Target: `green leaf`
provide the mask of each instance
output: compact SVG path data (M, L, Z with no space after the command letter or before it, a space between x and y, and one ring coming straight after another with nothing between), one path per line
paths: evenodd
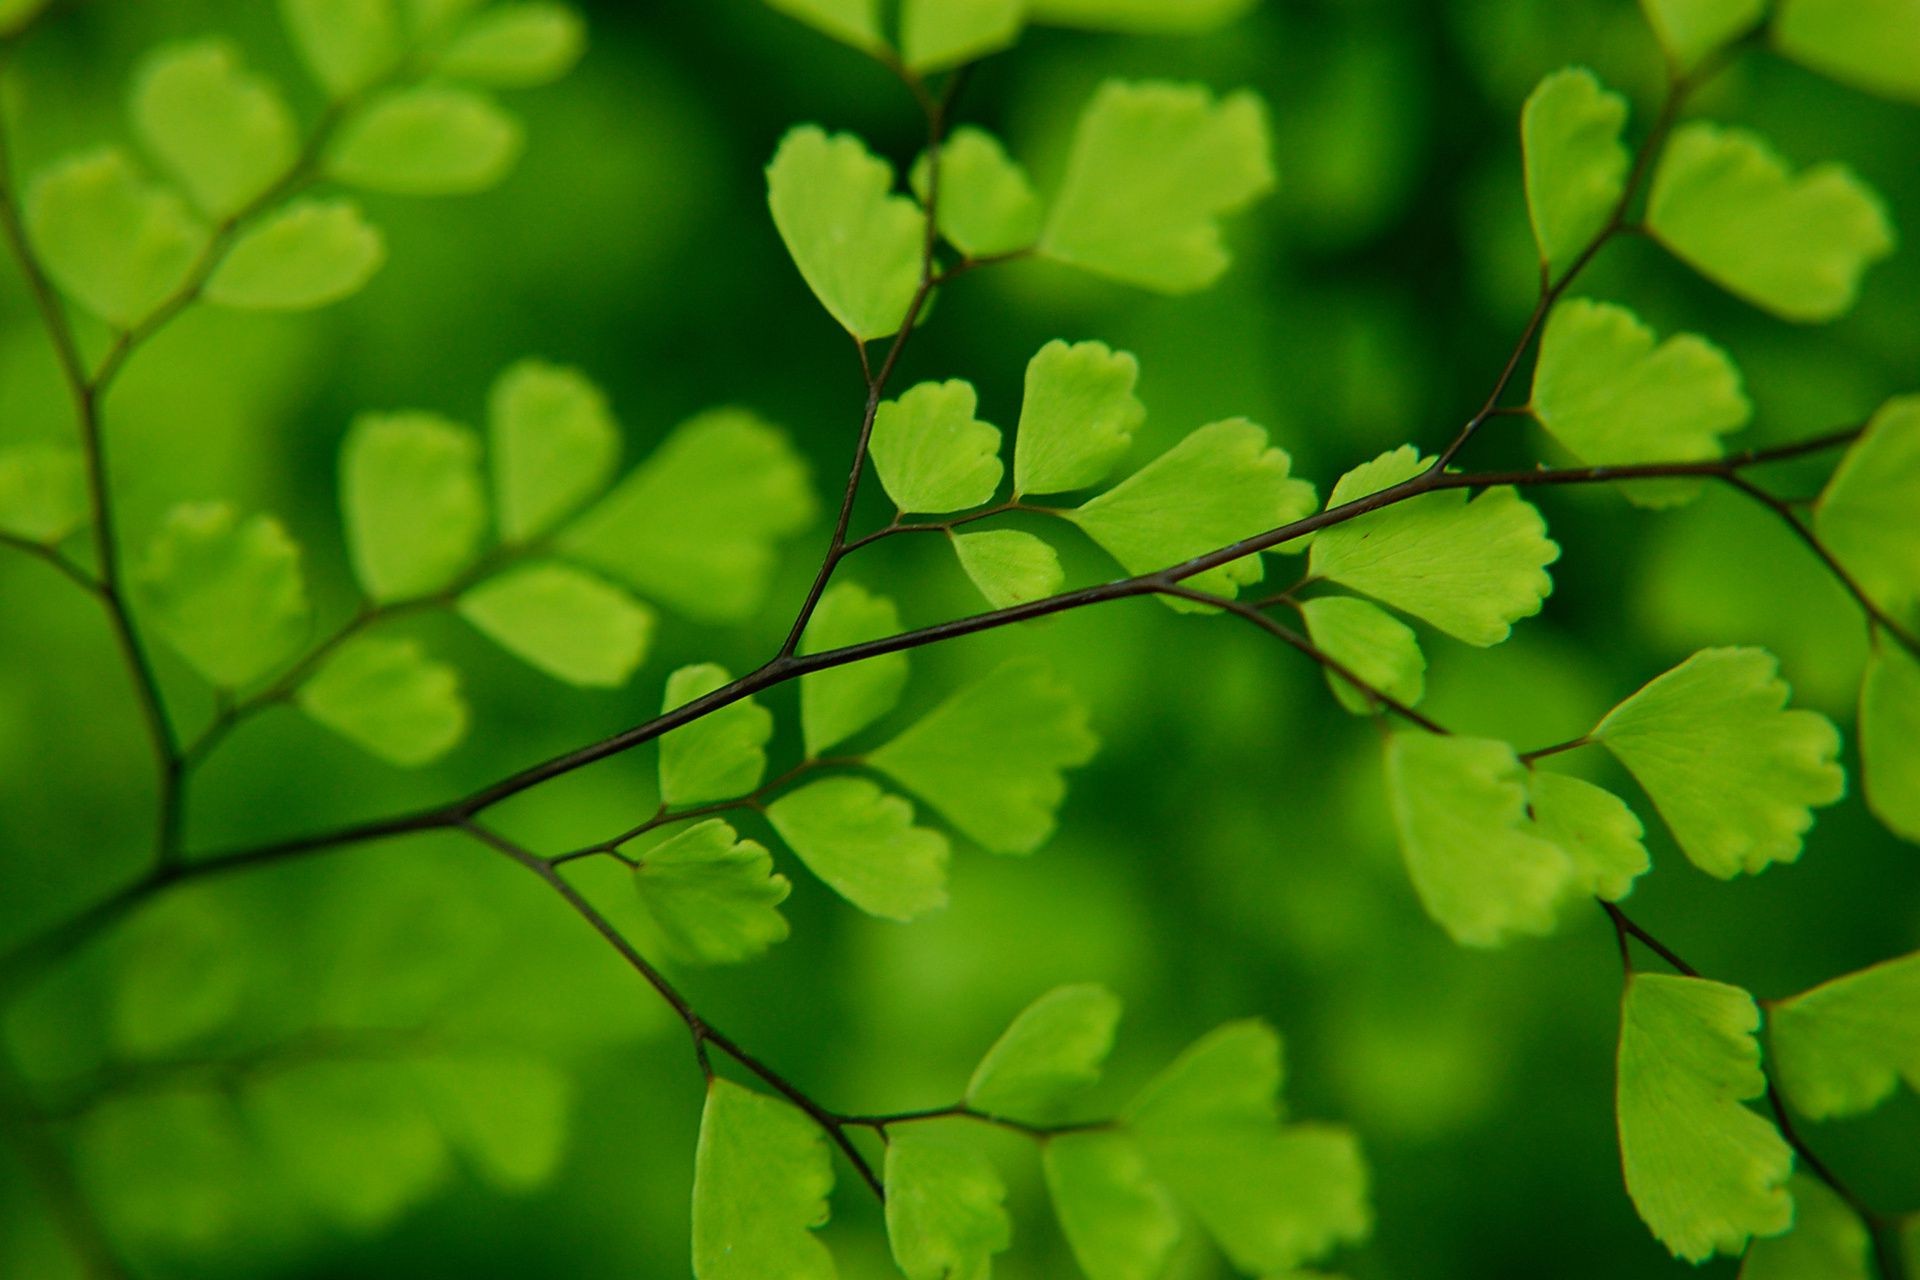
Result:
M652 456L633 470L609 495L559 536L560 550L701 621L735 622L755 611L764 595L773 569L773 542L807 526L816 512L805 466L782 433L743 409L719 409L682 423Z
M396 67L401 57L401 35L392 0L281 0L282 18L306 67L335 101L353 97L379 81Z
M1002 143L993 135L973 125L954 129L940 150L940 162L937 222L942 235L971 260L1009 254L1030 248L1039 238L1043 209L1025 170L1008 156ZM931 196L931 165L924 153L911 171L911 185L924 203Z
M1322 530L1313 537L1309 573L1330 579L1423 620L1466 643L1487 646L1505 641L1514 621L1538 613L1553 584L1546 569L1560 554L1537 510L1511 488L1487 489L1470 501L1465 490L1448 490L1422 495ZM1330 510L1412 478L1430 465L1412 446L1405 446L1343 475L1326 503Z
M1181 1233L1177 1210L1167 1190L1154 1180L1137 1145L1124 1133L1090 1132L1047 1139L1043 1149L1043 1173L1063 1232L1086 1280L1161 1280Z
M1862 779L1869 808L1892 831L1910 841L1920 842L1920 663L1892 638L1878 634L1869 656L1860 696L1859 725Z
M1410 876L1427 912L1464 946L1500 946L1516 935L1545 935L1557 926L1560 907L1578 880L1571 856L1536 832L1527 813L1527 777L1509 744L1493 740L1445 736L1410 731L1391 734L1387 743L1386 772L1389 802Z
M880 31L880 0L767 0L769 6L809 25L835 39L869 52L887 48Z
M1632 156L1621 138L1629 111L1623 96L1605 89L1589 69L1568 67L1544 78L1525 102L1521 124L1528 209L1541 257L1555 277L1569 267L1606 231L1624 196Z
M714 818L688 828L642 854L634 880L640 898L670 952L685 963L722 965L751 959L789 936L789 925L777 909L791 891L790 881L774 872L771 854L757 842L741 839L728 823Z
M156 627L182 656L215 686L231 690L267 673L299 647L307 635L312 620L297 547L277 520L260 514L241 521L232 507L221 502L174 506L150 543L137 577L142 599Z
M451 584L478 556L487 521L486 499L479 471L480 441L465 427L427 413L363 414L349 431L342 453L342 501L351 560L357 577L371 599L380 602L427 597Z
M838 777L815 781L779 797L765 811L775 830L817 877L861 910L883 918L906 922L945 905L949 844L944 834L914 825L912 805L864 778Z
M1025 19L1025 0L903 0L901 11L901 48L907 66L923 72L947 69L1004 49L1017 40Z
M1108 81L1098 90L1078 122L1063 182L1038 248L1046 256L1130 284L1171 294L1194 292L1215 282L1230 264L1217 219L1244 208L1275 185L1267 120L1261 99L1244 90L1219 101L1203 87L1165 83Z
M1920 102L1920 14L1908 0L1782 0L1772 24L1774 45L1782 54L1854 87L1908 102Z
M490 1185L507 1193L525 1193L550 1182L564 1154L570 1090L568 1079L546 1063L531 1059L465 1054L459 1057L436 1056L418 1061L414 1068L429 1113L445 1138Z
M990 1114L1042 1125L1064 1117L1081 1094L1098 1082L1102 1066L1110 1052L1122 1010L1120 1000L1104 986L1089 983L1060 986L1044 994L1017 1015L976 1067L964 1095L969 1107Z
M1816 1177L1796 1172L1788 1182L1795 1209L1793 1229L1783 1235L1751 1242L1739 1271L1739 1280L1870 1280L1875 1273L1869 1260L1871 1243L1869 1232L1845 1202Z
M1788 1229L1794 1205L1784 1185L1792 1169L1792 1151L1770 1124L1740 1103L1762 1095L1766 1086L1755 1033L1760 1016L1749 994L1736 987L1695 978L1635 973L1626 987L1618 1058L1617 1111L1625 1179L1633 1203L1655 1236L1677 1256L1697 1263L1717 1253L1737 1254L1752 1236L1771 1236Z
M1007 1190L992 1164L974 1150L914 1132L890 1135L885 1156L886 1224L893 1257L909 1280L987 1280L991 1273L991 1257L1011 1245L1011 1226L1003 1204Z
M962 832L991 852L1028 853L1050 837L1065 790L1063 770L1089 761L1098 745L1082 706L1042 661L1022 659L1007 663L951 695L919 721L868 757L869 764L925 799Z
M477 628L510 652L557 679L583 687L617 687L626 683L645 657L654 624L653 613L624 592L587 573L562 563L542 562L513 569L471 588L459 598L458 612Z
M1310 599L1300 607L1311 641L1322 651L1378 691L1407 705L1416 704L1424 694L1426 661L1415 634L1406 625L1370 602L1341 595ZM1373 698L1330 669L1325 675L1332 692L1344 707L1355 714L1370 715L1380 710Z
M88 520L88 501L85 462L79 451L66 445L29 444L0 449L0 532L49 545L58 543L82 527Z
M417 642L362 636L341 647L300 689L295 698L305 714L368 751L396 765L409 767L427 764L450 751L466 733L470 715L460 694L457 674L450 666L426 658Z
M359 292L385 262L386 249L380 232L365 221L357 204L341 199L307 199L291 203L260 224L244 231L208 279L205 294L210 301L234 308L260 310L303 310L326 306Z
M1578 887L1603 899L1616 902L1630 894L1634 881L1651 867L1649 856L1643 842L1644 828L1636 815L1621 799L1605 789L1572 776L1536 770L1529 777L1529 802L1538 833L1562 849L1574 862Z
M1845 793L1844 773L1836 762L1839 734L1826 718L1812 711L1786 709L1791 690L1777 675L1777 661L1767 652L1751 648L1705 649L1653 681L1611 711L1592 732L1626 766L1654 802L1684 853L1699 868L1722 879L1797 859L1815 807L1833 804Z
M1893 398L1876 414L1861 437L1850 447L1815 505L1813 526L1820 539L1877 602L1890 609L1902 609L1920 599L1920 395Z
M1133 395L1140 368L1131 353L1115 352L1099 341L1069 345L1057 339L1045 345L1028 364L1015 452L1015 495L1058 493L1087 488L1104 480L1131 445L1134 434L1146 415L1144 405Z
M80 304L118 328L129 330L183 288L207 239L207 232L175 193L144 183L121 150L108 148L68 158L34 179L25 197L25 221L35 249L50 278Z
M1035 22L1070 27L1137 34L1193 34L1212 30L1235 20L1253 8L1258 0L1028 0L1029 17Z
M502 537L510 543L524 544L542 536L607 487L617 463L621 446L620 433L603 392L579 371L528 358L513 365L501 374L490 391L488 428L493 487Z
M750 697L737 700L660 737L659 778L663 802L680 807L750 795L761 783L766 767L765 745L773 731L773 715ZM732 680L725 668L711 663L680 667L666 681L662 712L669 712L727 685Z
M329 149L326 162L329 175L346 184L380 192L418 196L468 194L495 186L515 163L525 143L522 124L479 93L447 85L429 84L386 92L347 120Z
M9 36L19 33L31 24L48 5L49 0L0 0L0 36Z
M810 124L788 131L767 169L769 201L775 226L806 283L835 320L862 342L896 333L920 284L925 238L925 216L913 199L894 193L894 170L851 134L830 135Z
M1265 430L1242 418L1203 426L1119 484L1062 515L1074 523L1133 574L1151 573L1299 519L1313 511L1315 496L1311 483L1290 476L1291 460L1285 451L1269 445ZM1261 580L1262 558L1255 554L1186 579L1188 587L1233 597L1240 586ZM1191 602L1173 600L1175 608L1195 609Z
M530 87L548 83L567 75L585 50L585 25L576 13L562 4L536 3L507 3L483 11L460 28L438 59L437 68L442 75L496 87Z
M202 210L218 220L243 210L290 172L298 157L299 141L292 113L272 83L245 70L233 45L220 38L168 45L143 61L134 78L131 106L134 125L147 149L179 180Z
M815 758L879 720L897 705L909 673L909 659L904 652L884 655L803 676L800 681L800 706L804 742L808 758ZM828 589L822 596L805 633L800 651L810 655L896 634L902 629L894 601L870 593L856 584L843 582Z
M940 383L919 383L898 398L878 405L869 449L882 486L903 512L943 514L979 507L991 499L1004 471L999 455L1001 434L997 428L974 417L977 401L973 385L958 379Z
M833 1280L837 1273L831 1256L812 1232L827 1222L833 1177L830 1155L822 1133L805 1115L787 1104L718 1078L710 1082L697 1145L693 1197L693 1261L696 1280Z
M1642 7L1662 46L1676 77L1690 74L1710 56L1755 28L1766 14L1767 0L1641 0Z
M1910 1088L1920 1089L1920 952L1841 977L1770 1006L1771 1036L1779 1082L1796 1107L1813 1120L1860 1114L1875 1107L1891 1095L1903 1077Z
M1853 306L1866 268L1893 252L1895 235L1879 197L1843 166L1828 163L1795 175L1763 139L1749 132L1698 122L1682 126L1669 141L1654 177L1647 215L1647 227L1661 243L1704 275L1744 299L1789 320L1815 322L1835 319Z
M247 997L251 974L245 957L253 940L232 912L205 895L181 894L158 900L129 919L113 939L114 976L109 1010L111 1042L121 1056L135 1060L177 1060L233 1024Z
M975 533L950 533L950 540L962 567L993 608L1002 609L1047 597L1057 592L1065 579L1055 548L1034 535L1015 530L994 530Z
M1583 463L1601 465L1704 460L1723 456L1722 435L1746 426L1753 414L1737 368L1727 353L1698 335L1678 334L1660 343L1655 332L1624 307L1574 298L1557 305L1549 317L1541 340L1532 393L1532 411L1544 427ZM1622 487L1626 497L1643 506L1669 505L1696 497L1703 481L1692 480L1641 481Z
M1324 1125L1281 1126L1278 1096L1281 1080L1280 1041L1271 1028L1254 1020L1226 1024L1198 1040L1129 1103L1124 1117L1154 1173L1198 1216L1237 1268L1250 1272L1279 1271L1366 1236L1371 1228L1366 1168L1352 1135Z

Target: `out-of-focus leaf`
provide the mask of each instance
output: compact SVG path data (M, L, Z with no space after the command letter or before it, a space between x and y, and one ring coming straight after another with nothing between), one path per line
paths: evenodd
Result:
M198 503L173 507L148 548L137 577L143 598L157 626L181 655L215 686L231 689L259 678L292 653L307 636L311 615L297 548L278 521L261 514L243 520L227 503Z

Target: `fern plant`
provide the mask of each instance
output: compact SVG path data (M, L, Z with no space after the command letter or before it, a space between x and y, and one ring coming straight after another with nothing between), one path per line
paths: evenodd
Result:
M774 8L883 66L918 108L925 142L895 166L858 135L800 123L778 140L764 173L770 223L825 316L851 338L863 384L846 476L822 500L789 437L748 407L712 407L664 433L630 469L609 397L580 369L527 357L469 396L483 430L436 411L364 411L340 438L337 500L356 601L337 617L318 607L290 524L227 501L178 501L131 539L118 502L115 419L124 373L189 311L306 312L350 298L383 268L387 242L361 197L478 193L506 176L526 132L497 96L564 77L584 49L582 20L558 5L467 0L282 0L283 33L308 75L309 112L224 36L167 43L140 60L126 94L131 137L17 173L0 135L0 227L69 399L69 438L0 450L0 546L63 578L118 647L156 778L150 845L136 874L81 905L30 903L5 961L4 1133L33 1182L9 1273L121 1276L272 1268L317 1234L378 1231L439 1189L457 1160L507 1192L544 1185L561 1161L571 1088L554 1046L620 1044L631 1002L546 961L550 933L585 927L683 1024L705 1095L692 1161L692 1273L706 1280L839 1275L822 1228L837 1175L872 1192L893 1269L857 1252L850 1266L919 1280L987 1276L1014 1239L1009 1160L1034 1156L1059 1235L1088 1280L1199 1274L1208 1250L1237 1275L1302 1275L1348 1249L1364 1273L1375 1180L1353 1128L1283 1107L1280 1034L1257 1017L1204 1028L1118 1106L1094 1092L1118 1035L1121 999L1097 981L1039 991L946 1092L911 1110L840 1110L840 1090L797 1079L691 994L690 971L777 955L802 873L865 915L908 923L946 907L955 845L1028 856L1055 832L1067 779L1100 745L1070 673L1022 655L964 681L913 685L916 650L1135 597L1253 630L1324 672L1327 705L1378 725L1384 794L1411 898L1463 948L1524 947L1598 907L1624 967L1615 1095L1624 1190L1655 1239L1685 1261L1736 1255L1748 1280L1901 1277L1910 1217L1868 1195L1801 1125L1869 1111L1920 1077L1920 955L1899 956L1771 1001L1694 967L1623 905L1652 868L1650 828L1708 877L1729 881L1799 859L1815 815L1845 793L1836 725L1793 701L1772 654L1739 642L1699 649L1558 740L1520 743L1425 709L1428 646L1498 646L1546 605L1561 556L1537 499L1558 488L1613 491L1621 524L1728 488L1789 529L1851 600L1870 634L1857 728L1867 804L1892 833L1920 841L1920 398L1896 395L1869 418L1768 447L1740 447L1756 409L1727 350L1586 291L1594 262L1637 237L1748 305L1801 325L1840 318L1896 238L1884 201L1842 166L1794 167L1763 136L1697 110L1718 79L1762 47L1865 93L1920 102L1920 11L1905 0L1643 0L1666 86L1650 117L1584 67L1546 73L1519 110L1523 191L1539 261L1537 302L1467 421L1316 480L1246 417L1205 423L1141 462L1140 361L1105 340L1058 337L1030 354L1017 406L944 373L903 386L903 355L943 294L1032 261L1168 296L1204 291L1229 270L1232 222L1277 181L1269 112L1258 95L1151 78L1102 82L1075 113L1056 182L1036 182L1002 139L966 118L968 75L1037 27L1143 34L1209 31L1242 16L1238 0L771 0ZM656 713L433 802L229 847L195 836L200 789L258 721L282 711L402 769L438 762L474 732L458 669L403 625L438 612L562 685L625 688L671 618L736 627L777 614L783 638L750 670L702 660L667 672ZM896 541L934 544L978 595L971 610L929 618L857 573L863 552ZM442 901L478 851L520 874L500 890L562 907L511 939L486 938ZM619 813L576 843L546 846L537 806L556 783L634 757L652 778L624 777ZM1476 461L1527 419L1541 428L1531 466ZM0 4L8 55L59 18ZM265 869L306 875L297 910L248 890ZM818 563L793 602L773 589L783 556ZM1802 501L1774 478L1827 463L1818 497ZM507 950L513 979L468 982L480 956ZM274 954L297 997L238 963ZM402 861L401 850L440 838L447 867ZM1068 585L1095 550L1110 567Z

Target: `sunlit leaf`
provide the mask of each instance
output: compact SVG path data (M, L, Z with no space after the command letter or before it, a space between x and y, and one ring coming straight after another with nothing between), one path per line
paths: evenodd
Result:
M671 805L684 806L745 796L757 788L767 767L765 745L773 731L773 714L750 698L741 698L661 736L659 747L659 775L662 800ZM667 678L661 711L672 711L728 684L732 678L723 667L710 663L679 668Z
M437 71L447 76L499 87L526 87L548 83L568 74L585 49L585 26L578 15L563 4L537 3L505 3L483 11L463 25L437 59Z
M359 292L385 262L386 250L381 232L365 221L358 207L348 200L296 200L240 236L211 275L204 291L210 301L234 308L258 310L304 310L328 305Z
M1920 953L1889 961L1833 980L1769 1007L1770 1033L1779 1081L1798 1109L1814 1120L1853 1115L1872 1109L1889 1097L1903 1078L1911 1089L1920 1089Z
M1650 859L1643 842L1644 829L1638 817L1619 797L1596 785L1568 775L1536 770L1529 776L1529 801L1538 834L1561 848L1574 862L1579 888L1614 902L1630 894L1634 881L1649 869Z
M418 196L464 194L480 191L499 183L518 158L524 143L524 126L482 94L449 85L429 84L387 92L348 119L327 153L327 172L340 182L375 191Z
M976 533L955 532L950 539L963 570L994 608L1001 609L1049 596L1058 591L1065 577L1055 549L1039 537L1019 530L993 530Z
M524 543L540 537L607 486L619 458L620 433L603 392L578 371L537 360L522 360L504 371L493 385L489 400L488 433L493 486L502 538L511 543Z
M1920 661L1889 636L1877 635L1869 657L1860 695L1859 718L1861 769L1867 803L1875 815L1893 831L1911 841L1920 842Z
M923 71L938 70L966 63L1009 46L1018 38L1025 15L1026 0L902 0L900 24L902 53L908 66Z
M568 1079L546 1063L532 1059L464 1054L458 1057L438 1056L421 1059L414 1067L430 1115L450 1145L491 1185L506 1192L525 1192L550 1182L564 1155L570 1090Z
M1043 1168L1050 1195L1063 1232L1087 1280L1160 1280L1181 1234L1179 1215L1168 1191L1153 1178L1136 1143L1119 1132L1090 1132L1050 1138L1043 1147Z
M376 637L360 637L341 647L297 692L297 703L306 714L366 750L400 766L428 764L453 748L466 733L470 717L453 668L426 658L417 642Z
M1617 1103L1619 1132L1627 1189L1651 1232L1677 1256L1698 1263L1717 1253L1738 1254L1752 1236L1773 1236L1787 1229L1793 1218L1793 1202L1785 1186L1792 1167L1792 1152L1771 1124L1741 1104L1766 1090L1755 1033L1760 1018L1751 996L1737 987L1695 978L1637 973L1629 981L1624 1002L1618 1060Z
M869 447L877 475L889 496L903 512L943 514L979 507L992 498L1004 471L999 456L1001 434L995 426L975 418L977 399L973 385L958 379L940 383L922 383L878 406Z
M1771 27L1775 45L1783 54L1849 85L1906 102L1920 102L1920 12L1907 0L1781 0Z
M82 305L117 327L129 328L146 318L185 285L208 234L177 194L143 182L121 150L104 149L71 157L36 177L26 191L25 223L43 266L56 283Z
M1879 603L1895 610L1920 599L1920 395L1891 399L1873 418L1863 435L1849 448L1814 508L1814 527L1822 542Z
M1018 1014L976 1067L964 1095L968 1106L987 1113L1041 1124L1062 1118L1085 1091L1098 1082L1102 1065L1110 1052L1122 1005L1111 991L1094 983L1060 986L1044 994Z
M1086 763L1098 746L1082 706L1043 662L1022 658L1003 665L957 691L903 733L868 756L869 763L923 798L959 829L990 852L1029 853L1050 837L1065 790L1063 770Z
M719 1078L710 1081L696 1155L693 1197L693 1269L698 1280L833 1280L837 1273L830 1254L812 1233L829 1219L827 1196L834 1182L831 1161L823 1134L806 1116L789 1105Z
M858 908L882 918L907 921L947 904L946 870L950 849L944 834L915 824L912 805L864 778L836 777L813 782L781 796L766 808L767 816L777 832L817 877Z
M1808 1173L1794 1173L1788 1184L1794 1204L1794 1226L1784 1235L1754 1240L1748 1247L1739 1272L1739 1280L1870 1280L1875 1273L1870 1258L1871 1239L1867 1229L1851 1209L1830 1188Z
M320 85L335 99L351 98L383 78L395 67L401 56L401 37L393 0L281 0L281 13L301 58Z
M1145 34L1173 34L1205 32L1224 25L1248 12L1258 0L1027 0L1032 21L1084 29Z
M1675 72L1680 75L1689 74L1701 65L1708 56L1722 49L1758 25L1767 10L1767 0L1641 0L1642 6Z
M1787 710L1790 688L1778 678L1776 659L1760 649L1720 648L1702 651L1650 683L1611 711L1591 734L1621 760L1652 799L1685 855L1702 870L1723 879L1799 858L1803 836L1814 820L1810 809L1835 803L1844 793L1844 775L1836 761L1840 736L1826 717L1804 709Z
M1521 114L1526 193L1534 234L1543 260L1555 274L1565 270L1603 233L1621 204L1632 156L1621 138L1629 111L1625 98L1604 88L1590 70L1569 67L1545 77L1527 100Z
M1311 640L1319 649L1376 690L1409 706L1418 702L1424 694L1426 659L1412 630L1391 615L1367 601L1345 596L1324 596L1307 601L1300 607ZM1330 669L1324 674L1332 691L1342 705L1356 714L1372 714L1379 710L1376 700Z
M277 519L257 514L243 520L225 503L197 503L174 506L149 545L137 575L142 598L157 628L186 660L215 686L232 689L266 674L298 648L308 635L311 618L297 547Z
M1140 369L1131 353L1115 352L1100 342L1067 343L1057 340L1045 344L1028 364L1015 452L1015 492L1020 495L1065 492L1089 487L1104 480L1132 443L1133 435L1145 417L1145 408L1133 393Z
M801 721L807 756L816 758L886 715L897 705L908 676L909 660L905 653L883 655L801 677L800 686ZM803 638L801 653L811 654L897 634L902 628L894 601L871 593L856 584L843 582L830 587L821 598Z
M1242 209L1275 185L1265 108L1258 97L1243 91L1218 101L1204 88L1188 85L1110 81L1101 86L1079 120L1062 184L1038 247L1044 255L1128 283L1168 293L1189 293L1215 282L1230 264L1217 219Z
M133 123L146 147L182 183L203 212L220 219L246 208L292 169L298 153L298 133L290 110L272 83L245 70L233 45L219 38L165 46L145 61L135 75L131 102Z
M625 683L644 659L654 625L653 613L624 592L579 569L550 561L521 566L487 580L461 595L457 606L462 616L505 649L559 680L585 687L616 687Z
M893 1256L909 1280L985 1280L991 1273L991 1256L1010 1247L1011 1225L1003 1205L1006 1188L990 1162L973 1150L912 1131L889 1135L884 1166L887 1230Z
M89 519L85 463L78 449L63 445L27 444L0 449L0 531L43 544L55 544L78 530Z
M777 909L792 889L788 879L773 872L772 857L762 844L740 838L728 823L713 818L686 829L642 854L634 880L641 900L670 951L684 962L702 964L738 963L760 954L789 935L788 923Z
M429 596L448 586L477 558L487 522L486 498L480 474L480 442L468 428L425 413L365 414L355 421L343 446L341 492L348 543L355 574L371 600L388 601Z
M969 258L977 259L1012 253L1031 247L1039 237L1043 210L1025 171L1009 157L997 137L973 125L954 129L940 150L937 222L942 235ZM922 154L911 172L912 186L924 203L931 195L931 167L928 157Z

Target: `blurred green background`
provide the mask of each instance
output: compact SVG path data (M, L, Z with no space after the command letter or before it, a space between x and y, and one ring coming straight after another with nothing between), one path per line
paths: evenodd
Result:
M1226 1017L1265 1015L1286 1035L1293 1111L1355 1126L1376 1168L1376 1238L1339 1265L1358 1280L1683 1275L1637 1221L1620 1185L1610 1106L1619 962L1599 911L1552 940L1482 955L1455 948L1420 911L1398 862L1380 795L1377 729L1340 712L1308 665L1245 628L1133 602L916 654L913 707L1014 652L1048 654L1089 704L1105 749L1073 782L1059 837L1030 861L961 851L947 912L909 927L862 918L802 874L789 909L795 937L754 965L684 976L702 1011L829 1105L868 1112L951 1102L991 1037L1029 999L1059 981L1106 981L1129 1006L1109 1080L1115 1102L1185 1043ZM471 200L368 200L392 259L363 295L314 317L192 313L136 360L108 408L117 489L130 545L176 500L221 497L280 514L301 539L324 615L352 607L335 512L334 455L358 409L423 407L476 421L493 374L523 354L578 365L609 389L636 456L697 409L739 402L789 429L828 494L843 477L863 391L852 351L792 270L765 212L761 167L794 122L852 129L900 162L918 147L918 112L884 71L751 0L677 3L590 3L591 51L570 79L511 101L529 122L529 152L503 187ZM1437 448L1485 394L1533 300L1535 268L1520 189L1516 111L1540 74L1577 61L1633 96L1643 122L1660 77L1657 50L1631 0L1273 0L1209 38L1141 39L1037 31L972 77L959 114L1003 132L1047 189L1080 100L1108 74L1254 86L1272 103L1282 192L1232 225L1235 270L1200 297L1166 300L1030 263L978 274L949 290L907 354L900 379L971 378L987 419L1011 427L1026 359L1048 338L1098 338L1139 354L1149 415L1137 461L1213 418L1244 414L1267 426L1316 482L1407 439ZM361 1238L315 1227L205 1119L219 1088L147 1089L82 1120L82 1170L143 1274L158 1276L684 1276L699 1080L682 1029L584 927L517 871L456 840L422 839L347 852L182 894L40 990L6 1025L16 1059L46 1083L103 1069L111 973L140 969L151 1001L190 1001L218 983L245 990L244 1047L277 1044L363 1000L439 1034L491 1038L562 1067L575 1086L560 1175L536 1193L504 1198L467 1177ZM1641 682L1711 642L1772 647L1805 703L1850 723L1864 634L1850 606L1785 531L1726 493L1673 513L1637 513L1605 492L1542 495L1562 556L1547 613L1490 653L1433 638L1430 711L1451 725L1535 746L1572 736ZM561 689L439 617L401 624L464 670L477 732L442 766L395 772L285 712L254 723L207 768L191 814L193 848L210 850L433 802L646 717L674 665L709 658L742 671L776 648L826 536L820 527L788 548L779 584L751 626L714 630L670 619L635 684L612 695ZM0 944L26 937L138 871L154 796L127 684L96 610L39 565L0 558ZM1629 906L1705 972L1774 997L1920 945L1920 876L1854 798L1822 818L1800 863L1725 886L1694 872L1656 831L1655 868ZM1608 251L1581 292L1629 303L1659 329L1697 328L1735 353L1760 409L1753 444L1858 421L1920 365L1920 254L1878 268L1855 315L1830 329L1790 328L1720 295L1646 242ZM96 1L60 11L18 56L4 84L20 173L123 131L122 87L137 56L161 39L222 29L284 84L300 83L271 6L255 0ZM1886 194L1901 228L1920 227L1920 114L1861 97L1760 52L1715 85L1698 110L1761 128L1797 163L1840 157ZM507 825L548 851L653 811L652 754L642 750L516 802ZM0 444L71 431L49 350L12 270L0 274ZM1864 1121L1809 1127L1808 1138L1878 1205L1920 1206L1920 1106L1905 1096ZM941 548L888 544L846 569L923 624L978 607ZM996 1147L1014 1189L1016 1243L997 1271L1013 1280L1072 1274L1024 1143ZM0 1270L37 1280L71 1273L47 1213L16 1166L0 1163ZM874 1205L843 1168L829 1235L849 1277L890 1275ZM1539 435L1499 420L1475 449L1490 466L1541 457ZM163 670L190 723L205 707L189 673ZM1081 582L1112 571L1079 547L1068 557ZM791 759L791 689L771 696ZM1181 1276L1225 1274L1195 1245Z

